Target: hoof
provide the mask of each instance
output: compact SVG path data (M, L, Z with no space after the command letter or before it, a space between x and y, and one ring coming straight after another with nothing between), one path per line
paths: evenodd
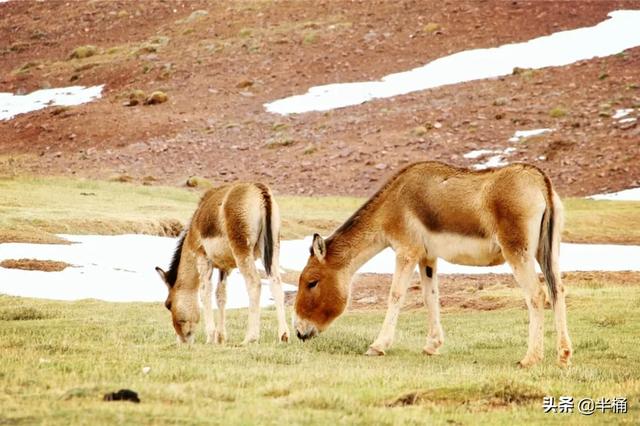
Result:
M535 359L525 358L517 363L517 366L521 368L529 368L540 362L540 359Z
M572 351L569 349L562 349L558 355L558 363L560 367L565 368L569 367L571 365L571 361Z
M438 351L443 342L443 339L430 338L428 340L427 338L427 343L423 349L423 353L427 354L428 355L439 355Z
M365 353L366 356L384 356L385 354L385 352L372 346L370 346L368 350Z
M423 353L430 356L436 356L440 355L440 354L437 348L434 348L429 346L425 346L423 349Z
M215 332L214 337L214 341L216 344L223 345L226 341L226 333L221 333Z
M289 331L285 332L280 336L280 342L284 343L288 343L289 341Z

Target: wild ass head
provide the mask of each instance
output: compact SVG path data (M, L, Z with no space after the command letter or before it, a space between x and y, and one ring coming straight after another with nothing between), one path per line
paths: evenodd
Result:
M336 259L327 252L327 245L320 235L314 234L313 240L308 261L300 276L298 290L295 303L295 312L294 325L298 338L305 340L325 330L346 308L348 297L348 287L349 275L341 268Z
M175 251L169 271L166 272L158 266L155 269L167 287L169 292L164 306L171 312L173 326L177 335L178 343L193 343L197 325L199 321L200 314L198 296L198 278L194 267L190 265L180 265L181 255L185 237L183 234L179 241ZM180 275L178 272L180 268Z

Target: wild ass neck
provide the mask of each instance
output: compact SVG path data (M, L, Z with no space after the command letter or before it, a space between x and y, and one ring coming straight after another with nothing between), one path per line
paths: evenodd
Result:
M381 229L379 229L375 221L366 221L357 216L347 228L340 227L328 240L328 253L330 262L335 262L334 265L337 269L344 269L351 277L363 265L374 256L388 246Z

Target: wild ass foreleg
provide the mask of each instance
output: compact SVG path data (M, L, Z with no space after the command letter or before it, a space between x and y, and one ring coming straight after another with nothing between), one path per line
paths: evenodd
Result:
M440 320L440 307L438 281L436 273L437 259L430 260L425 258L419 262L419 267L424 303L428 311L429 329L426 344L422 351L426 354L431 355L438 355L438 348L444 343L444 335Z
M270 280L270 288L275 305L278 324L278 339L282 342L289 342L289 329L286 320L284 302L284 295L279 268L279 245L277 242L273 255L273 262Z
M388 307L381 331L376 339L365 354L371 356L375 356L384 355L386 350L390 347L393 341L398 318L404 299L410 278L417 262L417 258L403 254L397 252L396 257L396 266L389 295Z
M200 296L202 304L206 339L206 343L211 343L213 340L215 327L213 315L212 302L212 286L211 279L213 267L210 261L205 256L199 256L196 263L199 275L200 285Z
M220 270L218 284L216 290L217 314L216 328L214 338L215 343L222 344L226 341L227 336L225 322L225 317L226 295L227 295L226 288L228 273L227 271Z
M522 258L518 259L507 259L511 266L516 280L523 290L529 314L529 327L528 348L525 357L518 363L522 367L528 367L537 363L543 359L543 332L544 310L544 292L535 271L534 262L533 258Z
M261 283L260 278L255 266L255 261L252 256L247 256L246 258L238 262L239 269L245 280L249 299L249 306L248 325L246 334L242 344L244 345L258 341L260 332L260 303Z

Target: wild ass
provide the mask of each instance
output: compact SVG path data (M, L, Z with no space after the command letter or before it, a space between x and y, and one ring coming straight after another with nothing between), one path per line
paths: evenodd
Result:
M315 233L307 265L301 273L295 307L294 325L298 337L304 340L326 329L344 310L348 301L350 280L356 271L368 260L386 247L392 247L396 254L396 264L389 295L387 311L381 331L365 354L383 356L392 343L399 314L411 275L418 264L425 305L428 310L429 331L423 353L435 355L445 339L440 320L438 284L436 275L438 258L462 265L491 266L508 262L518 283L523 290L529 314L528 350L519 364L528 367L543 359L543 312L545 300L544 292L535 270L535 260L540 264L553 306L557 336L558 359L561 365L569 365L572 349L567 329L565 295L558 264L560 236L563 224L563 206L548 177L539 168L525 164L516 164L497 169L473 171L435 162L420 162L408 166L394 176L325 241Z
M261 256L266 272L270 279L271 292L275 301L278 324L278 338L285 343L289 339L289 330L285 320L284 299L279 270L280 219L278 206L267 186L260 183L235 183L208 190L202 197L187 229L178 242L169 271L156 267L158 273L168 287L169 293L164 306L171 311L173 323L179 342L192 344L200 316L198 295L202 302L207 343L223 343L226 339L225 317L226 289L226 280L231 270L238 267L245 280L249 297L248 327L243 344L257 341L260 333L260 303L261 281L255 265L255 259ZM213 268L219 269L219 280L216 292L218 311L215 329L212 308L212 286L211 279Z

